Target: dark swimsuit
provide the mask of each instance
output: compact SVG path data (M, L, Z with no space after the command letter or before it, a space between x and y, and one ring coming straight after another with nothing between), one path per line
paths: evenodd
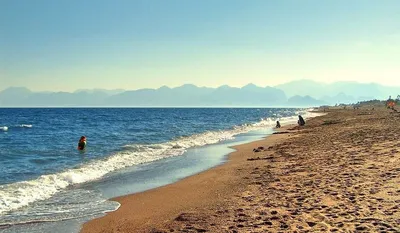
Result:
M80 150L84 150L86 145L87 144L83 141L80 141L78 144L78 149Z

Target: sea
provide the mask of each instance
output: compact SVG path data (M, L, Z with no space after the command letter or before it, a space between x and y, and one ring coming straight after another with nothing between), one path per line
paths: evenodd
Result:
M108 200L113 197L140 192L168 184L218 165L225 162L232 146L260 139L272 133L277 120L283 125L296 122L299 114L307 118L313 115L307 109L287 108L0 108L0 232L78 232L84 222L118 209L119 203ZM87 136L87 148L83 151L76 150L80 136Z

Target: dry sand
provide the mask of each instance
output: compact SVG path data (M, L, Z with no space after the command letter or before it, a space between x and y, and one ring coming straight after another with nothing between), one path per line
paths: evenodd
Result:
M85 224L81 232L251 232L400 232L400 114L383 108L373 110L364 109L354 110L332 110L326 115L309 120L304 128L295 127L282 131L287 133L274 135L263 140L235 147L237 151L232 153L228 163L187 178L176 183L141 193L121 197L114 199L122 204L120 209ZM264 151L253 153L252 149L261 146L265 147Z

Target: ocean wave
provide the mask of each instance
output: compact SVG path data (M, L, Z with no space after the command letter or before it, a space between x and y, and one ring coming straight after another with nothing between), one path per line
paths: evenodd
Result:
M74 192L70 192L62 191L58 193L51 198L41 202L34 203L27 208L17 210L5 215L0 218L0 233L2 228L33 223L37 224L39 223L54 222L62 220L79 219L77 218L92 216L97 216L107 212L115 210L119 208L120 204L112 201L107 201L95 190L75 189Z
M32 125L30 124L22 124L20 125L19 126L19 127L24 128L32 128Z
M19 124L21 125L11 126L0 126L0 131L7 131L11 128L31 128L34 126L31 124Z
M83 183L99 179L111 172L127 167L150 162L170 157L182 155L187 149L212 144L231 139L236 135L267 127L274 127L276 120L280 120L281 124L295 123L297 120L297 115L292 117L274 118L266 118L256 123L237 126L230 130L210 131L190 136L184 137L164 143L147 145L125 145L122 150L106 158L89 162L77 168L69 169L55 174L43 175L34 180L13 183L0 186L0 214L6 212L17 209L39 200L48 199L56 193L72 185ZM308 113L303 117L307 118L313 115Z

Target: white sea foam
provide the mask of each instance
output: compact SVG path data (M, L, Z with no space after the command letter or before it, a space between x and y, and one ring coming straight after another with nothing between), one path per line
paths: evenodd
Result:
M19 126L19 127L26 128L32 128L32 125L30 124L22 124L20 125Z
M10 126L12 128L32 128L32 125L30 124L20 124L22 125ZM0 131L8 131L9 129L9 127L5 126L0 126Z
M49 175L43 175L34 180L13 183L0 186L0 214L9 211L28 205L30 203L40 200L48 199L56 193L71 185L92 181L98 179L111 172L116 170L135 165L154 161L174 156L182 155L189 148L213 144L226 140L233 139L235 135L267 127L273 127L276 120L280 120L281 124L294 123L297 121L297 115L292 117L277 118L271 119L272 118L263 119L259 122L235 127L231 130L211 131L199 134L181 138L165 143L149 145L128 145L124 146L123 150L104 159L97 160L84 164L80 167ZM313 113L308 113L302 116L306 118L310 117Z
M15 226L20 225L16 228L23 228L17 231L15 227L5 232L31 232L22 226L23 225L31 223L39 224L34 227L35 231L34 232L54 232L50 230L41 231L41 228L46 225L46 222L54 222L62 220L77 219L83 217L99 215L119 208L120 204L116 202L105 200L103 196L96 190L89 190L76 188L73 192L65 191L59 192L52 197L41 202L37 202L33 203L26 208L22 208L0 217L0 229L11 225Z

